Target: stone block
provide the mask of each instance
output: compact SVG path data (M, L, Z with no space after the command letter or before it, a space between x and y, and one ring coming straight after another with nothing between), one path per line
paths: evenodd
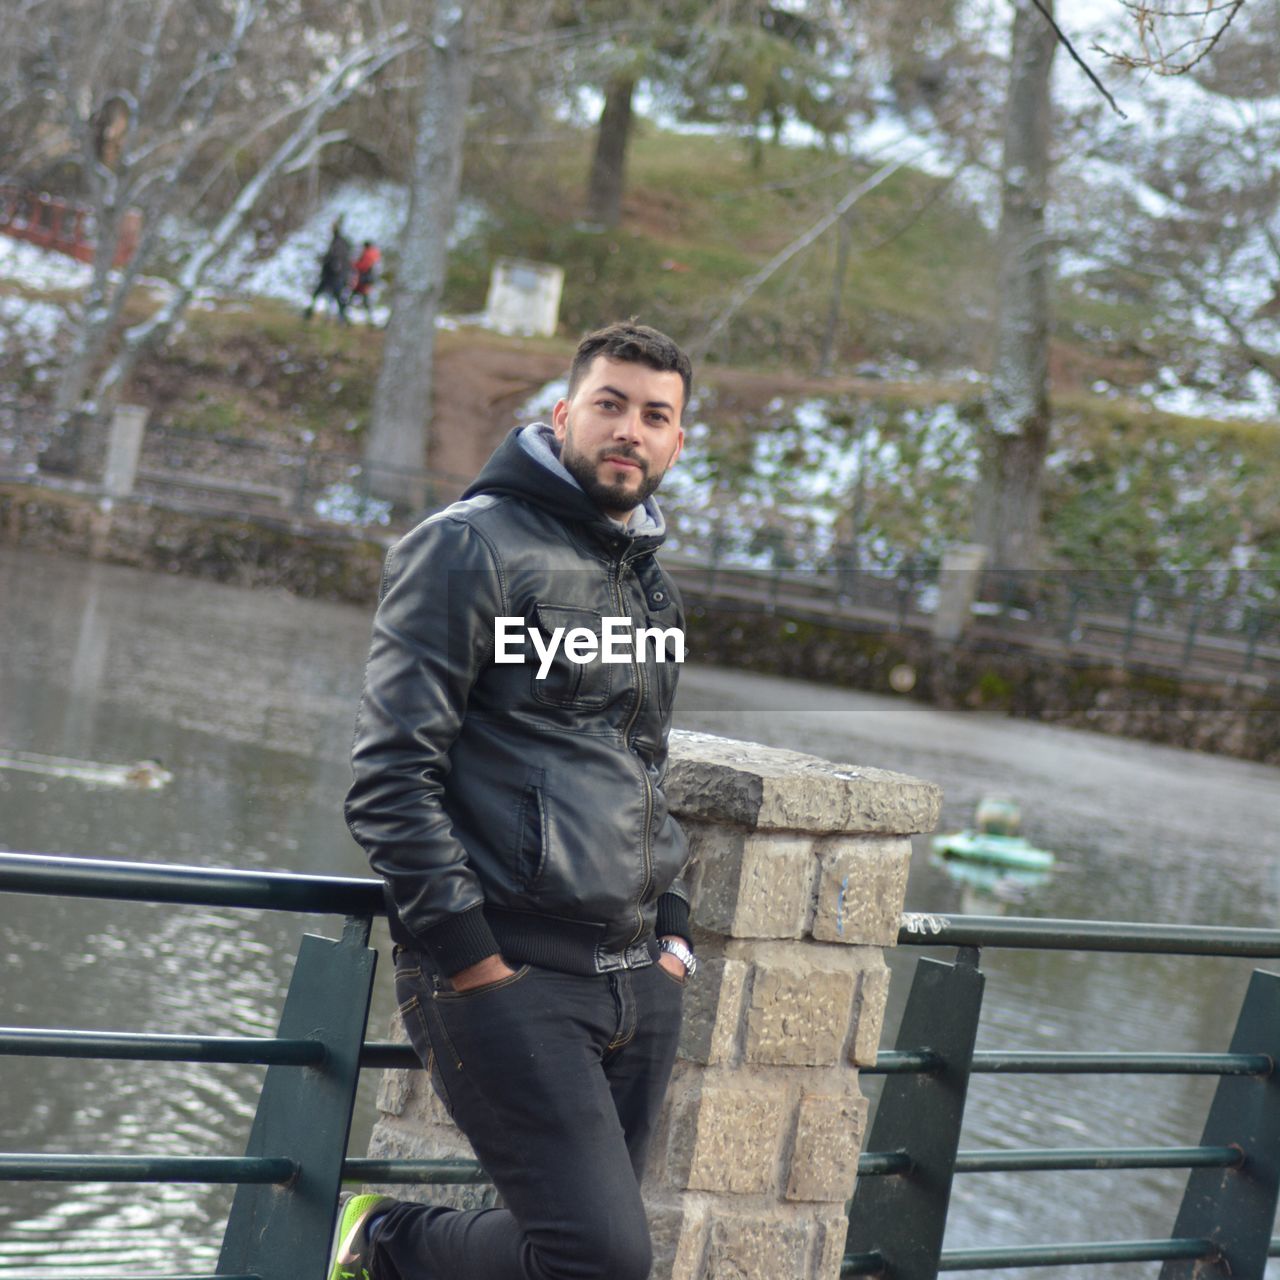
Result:
M828 1095L808 1094L802 1097L798 1112L796 1135L785 1196L790 1201L823 1201L843 1204L853 1193L867 1112L867 1100L852 1090L844 1093Z
M880 951L868 948L865 965L859 973L852 1017L852 1034L849 1045L849 1060L856 1065L865 1066L875 1065L880 1043L889 987L889 973Z
M735 1194L761 1194L775 1188L783 1129L789 1109L782 1091L765 1087L733 1088L705 1085L674 1101L668 1166L677 1184L688 1189Z
M740 825L751 830L826 833L911 834L933 830L939 818L942 792L937 785L888 771L849 764L837 764L802 753L679 730L671 735L670 771L664 788L669 806L679 817Z
M709 957L700 959L696 979L687 986L684 997L684 1012L678 1056L688 1061L709 1065L731 1061L736 1055L746 977L748 966L740 961Z
M403 1115L411 1096L414 1073L408 1070L390 1069L384 1071L379 1086L376 1101L377 1108L380 1113L395 1116Z
M653 1249L653 1264L649 1280L702 1280L706 1233L706 1213L700 1206L690 1203L684 1205L655 1202L645 1198Z
M820 869L817 902L811 933L816 940L856 945L894 946L898 936L912 845L905 838L839 837L821 841L817 848Z
M748 1216L713 1215L709 1225L706 1258L703 1271L704 1280L807 1280L810 1271L806 1263L809 1244L810 1230L803 1222L765 1219L759 1213Z
M798 938L802 934L812 902L812 886L817 870L811 838L781 833L753 834L721 827L702 826L691 833L691 852L699 867L694 913L699 926L731 937Z
M822 969L798 959L794 964L764 963L757 966L748 1007L744 1054L750 1063L797 1066L828 1066L843 1061L857 974L847 969Z
M827 1214L820 1218L818 1224L819 1239L813 1271L813 1280L839 1280L845 1249L849 1222L842 1208L840 1212Z

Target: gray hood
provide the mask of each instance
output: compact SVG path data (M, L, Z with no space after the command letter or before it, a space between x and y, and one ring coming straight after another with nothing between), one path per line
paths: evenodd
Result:
M520 430L517 438L521 447L527 454L561 480L581 491L581 486L560 461L560 445L551 426L543 423L532 423ZM629 523L613 522L632 536L666 536L665 519L654 497L650 496L642 505L633 512Z

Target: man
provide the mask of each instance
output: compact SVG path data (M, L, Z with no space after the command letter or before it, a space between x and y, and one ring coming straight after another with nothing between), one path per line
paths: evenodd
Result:
M330 241L325 253L321 259L320 274L309 303L304 312L304 318L311 319L318 298L323 295L332 301L336 309L341 323L346 324L347 293L351 272L351 245L342 231L340 218L332 224Z
M653 556L665 533L662 514L651 496L680 452L691 379L689 360L669 338L645 326L617 323L582 340L551 423L513 430L459 502L420 525L389 552L355 741L347 822L386 883L402 1018L435 1088L502 1196L503 1209L461 1211L363 1195L347 1203L339 1220L329 1280L644 1280L652 1254L638 1182L676 1052L683 984L692 971L682 833L667 811L662 786L684 623L676 592Z

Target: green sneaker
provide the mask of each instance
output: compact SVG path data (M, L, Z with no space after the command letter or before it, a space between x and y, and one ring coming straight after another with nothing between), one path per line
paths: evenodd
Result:
M372 1250L365 1229L371 1217L392 1207L396 1201L388 1197L369 1194L340 1197L327 1280L371 1280Z

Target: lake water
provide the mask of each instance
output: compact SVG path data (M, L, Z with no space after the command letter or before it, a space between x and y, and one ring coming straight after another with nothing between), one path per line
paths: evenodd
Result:
M368 872L340 817L352 720L369 633L369 610L0 550L0 749L114 763L158 759L174 778L158 791L127 790L0 768L0 849L349 875ZM902 701L693 666L684 673L676 724L914 774L945 786L943 830L964 826L978 797L998 789L1020 800L1031 840L1059 852L1060 871L1009 909L1013 914L1274 927L1280 916L1280 771L1270 768L1024 722L944 712ZM333 935L337 922L282 915L0 895L3 1024L182 1033L271 1034L302 927ZM1224 1051L1252 964L1237 961L990 951L980 1048ZM261 1069L12 1058L0 1060L0 1148L111 1154L238 1154L248 1133ZM213 1269L230 1189L6 1183L0 1191L0 1275L36 1280ZM1214 1083L1179 1077L975 1077L962 1146L1195 1145ZM1156 1172L973 1175L956 1179L947 1247L1167 1236L1186 1175ZM993 914L1005 908L931 865L922 839L913 858L909 908ZM887 1045L919 952L895 954ZM374 1073L366 1073L351 1150L362 1152L373 1114ZM384 965L370 1031L382 1035L392 1008ZM1012 1276L1097 1277L1097 1269L1057 1268L1004 1273ZM1110 1267L1107 1275L1156 1277L1157 1263Z

